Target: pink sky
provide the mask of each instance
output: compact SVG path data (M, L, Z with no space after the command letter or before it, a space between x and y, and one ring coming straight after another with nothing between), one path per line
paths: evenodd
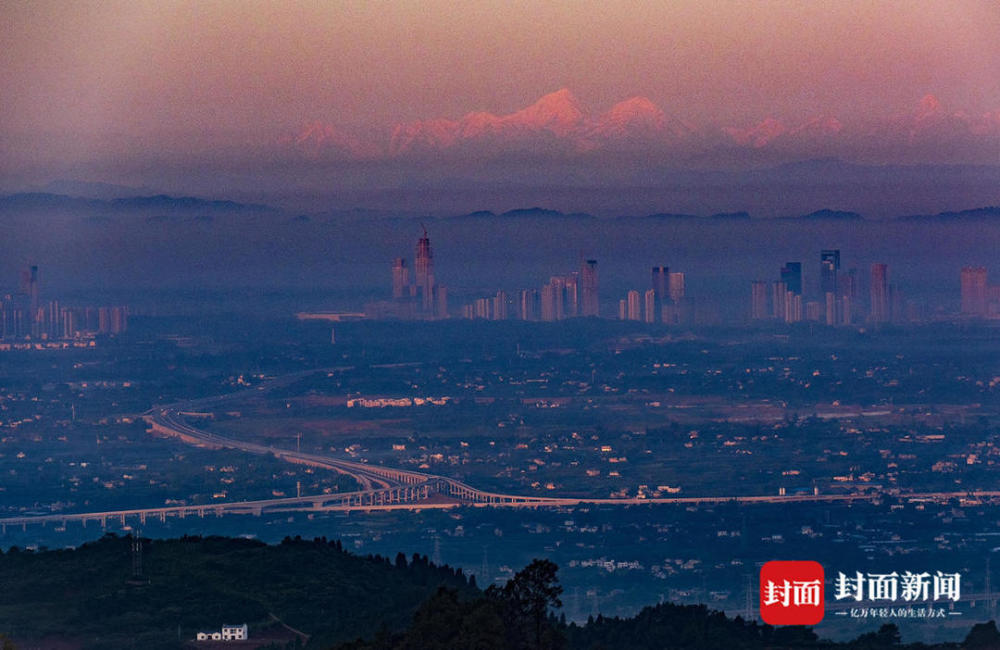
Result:
M628 96L645 96L670 116L701 127L748 129L772 117L792 129L813 118L831 116L848 126L882 121L915 111L924 95L933 94L948 111L978 116L1000 110L1000 7L996 2L705 1L633 2L579 0L554 2L400 0L395 2L333 2L175 1L71 2L36 0L2 3L0 137L13 144L7 164L43 165L52 160L100 161L162 149L175 156L213 151L238 152L300 132L304 124L318 121L357 131L389 132L396 123L439 118L457 119L474 110L509 115L556 89L569 88L587 112L597 115Z

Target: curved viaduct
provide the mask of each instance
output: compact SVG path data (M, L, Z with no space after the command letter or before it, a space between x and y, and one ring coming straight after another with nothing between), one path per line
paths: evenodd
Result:
M215 409L225 403L259 395L263 392L317 372L329 372L340 368L299 372L278 378L256 388L154 408L142 415L151 432L179 439L189 444L216 449L234 449L254 454L272 456L288 462L336 471L354 477L362 488L357 491L285 498L79 513L61 513L0 519L0 532L6 532L8 526L25 527L29 524L65 524L69 522L96 522L105 527L109 521L118 521L125 527L127 518L143 523L150 519L220 516L227 514L261 514L296 511L331 511L452 508L457 506L537 508L542 507L569 507L582 504L609 505L747 503L786 503L872 501L885 496L879 493L643 498L592 498L524 496L484 491L452 478L431 474L357 462L324 455L284 449L235 439L194 427L185 420L185 413L193 413L201 409ZM958 492L914 493L897 496L914 500L935 500L957 498L1000 498L1000 491L968 491Z

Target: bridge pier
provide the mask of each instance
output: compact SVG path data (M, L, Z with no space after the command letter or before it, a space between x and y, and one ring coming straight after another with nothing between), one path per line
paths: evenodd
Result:
M124 528L126 524L126 517L123 513L121 516L120 514L120 519L121 527L123 527Z
M146 513L144 512L140 512L139 519L140 517L140 524L145 526L146 522Z
M159 514L159 518L161 523L165 523L166 521L166 512L162 510Z

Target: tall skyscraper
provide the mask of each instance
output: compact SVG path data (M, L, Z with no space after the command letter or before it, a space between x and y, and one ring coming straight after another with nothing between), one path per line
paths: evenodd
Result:
M769 318L768 303L768 283L760 280L752 282L751 309L751 319L756 320L763 320Z
M659 315L663 310L663 306L670 298L670 271L669 267L663 266L654 266L649 275L650 286L653 290L654 310L657 315L656 320L660 319Z
M652 323L656 322L658 313L661 311L657 308L657 302L655 296L655 289L651 288L644 293L644 321L647 323Z
M630 290L627 294L628 316L628 320L634 320L636 321L641 320L641 306L640 295L637 290Z
M552 276L549 283L552 288L552 296L554 315L553 320L563 320L566 316L566 282L564 277L560 276Z
M987 271L984 267L966 267L961 270L961 314L969 316L985 316L987 312L987 300L988 294Z
M544 322L553 322L557 320L557 314L555 293L555 289L550 282L542 287L540 294L540 320Z
M845 295L838 299L839 313L838 324L843 325L850 325L853 321L851 297Z
M432 249L426 229L423 229L423 236L419 239L416 247L415 266L416 277L415 282L420 295L422 308L425 313L434 313L434 290L435 286Z
M772 282L772 314L775 319L783 322L786 321L786 310L789 291L786 284L782 281Z
M821 253L820 284L820 290L821 294L832 293L837 296L837 279L840 267L840 249L823 249Z
M406 297L409 283L409 271L404 258L396 258L393 263L392 272L392 296L396 299Z
M802 296L788 290L786 301L785 323L794 323L801 322L803 318L803 305Z
M564 277L564 289L565 295L564 304L565 316L569 318L577 317L580 313L579 298L580 300L579 283L579 274L574 272Z
M582 286L581 316L599 316L599 284L598 277L597 260L590 259L584 262L581 269L580 278Z
M508 296L503 290L499 290L493 299L492 316L493 320L506 320L508 317Z
M669 272L669 268L665 266L654 266L651 270L651 285L654 296L654 320L662 320L662 307L669 298L669 289L670 283Z
M802 267L801 262L787 262L780 270L780 280L785 283L788 291L798 295L802 295Z
M654 266L651 270L651 286L654 291L656 298L661 301L669 296L669 267L665 266Z
M833 326L838 324L838 312L840 311L837 298L834 292L825 292L825 321L827 325Z
M883 263L876 263L871 265L870 298L871 305L870 310L870 320L874 323L886 323L890 321L890 301L887 269L887 265Z
M523 289L520 294L520 316L522 320L531 321L538 319L538 291L531 289Z
M669 272L669 294L670 298L674 303L678 303L685 298L685 274L682 272Z

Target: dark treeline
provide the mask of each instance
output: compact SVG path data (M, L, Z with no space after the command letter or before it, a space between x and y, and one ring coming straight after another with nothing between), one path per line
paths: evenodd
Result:
M36 640L70 640L87 648L180 648L200 631L218 631L221 625L248 623L253 638L282 623L308 634L310 647L325 647L343 640L368 635L382 628L396 631L406 626L421 603L442 586L470 599L478 593L473 579L448 566L436 566L424 556L388 558L376 555L362 557L346 552L339 540L287 538L277 546L242 538L188 536L167 540L143 540L138 576L131 538L111 534L75 549L28 551L12 548L0 557L0 632L18 645L35 645Z
M71 642L87 649L128 647L179 648L190 644L197 631L218 629L223 623L248 623L252 638L261 638L286 625L304 634L270 646L276 648L334 648L338 650L441 650L450 649L595 650L712 649L823 648L853 650L884 648L1000 648L1000 633L993 622L975 626L961 644L901 644L899 631L893 623L844 643L821 640L811 628L770 626L734 618L700 605L662 604L646 608L631 618L592 618L583 625L565 622L556 565L548 560L535 560L505 584L481 590L460 570L433 564L424 554L358 557L346 551L339 540L287 538L275 546L240 538L188 536L171 540L142 540L141 562L137 562L132 538L109 535L75 549L28 551L13 548L0 555L0 648Z

